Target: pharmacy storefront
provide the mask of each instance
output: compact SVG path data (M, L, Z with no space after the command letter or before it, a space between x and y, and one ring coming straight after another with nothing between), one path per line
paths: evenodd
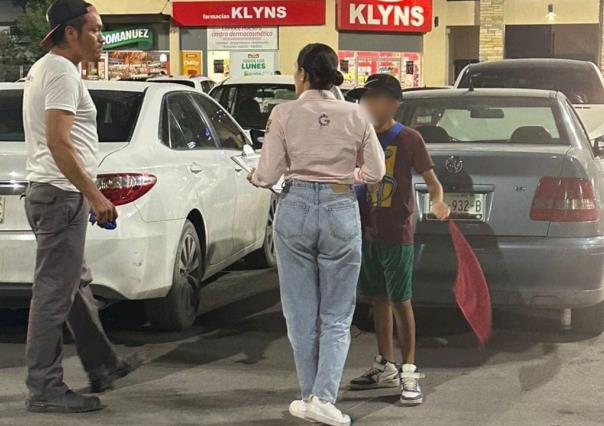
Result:
M166 40L163 50L160 45L162 39L167 39L167 34L161 34L163 28L159 28L159 35L157 26L144 26L130 27L115 29L109 29L103 33L105 40L103 57L99 63L83 63L82 68L82 78L93 80L144 80L150 77L170 74L170 68L169 51Z
M326 0L252 0L247 2L235 1L190 1L173 3L173 22L180 27L180 47L183 51L190 50L202 50L205 58L205 74L217 82L229 77L273 74L280 69L279 58L279 49L285 47L280 39L280 27L303 26L315 25L323 27L326 23Z
M343 88L351 88L364 84L368 76L375 73L388 73L399 79L405 88L422 86L423 35L432 30L432 0L411 0L387 3L376 0L336 0L337 27L339 32L339 46L340 68L346 78Z
M279 36L277 27L219 27L208 29L208 65L208 76L216 81L220 81L228 76L236 77L256 75L271 74L276 71L278 62Z

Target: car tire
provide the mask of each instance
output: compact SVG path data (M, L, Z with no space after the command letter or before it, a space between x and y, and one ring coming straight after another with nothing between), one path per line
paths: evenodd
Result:
M604 301L596 305L584 308L572 309L572 327L574 331L579 334L586 334L592 336L600 335L604 330Z
M203 252L199 236L193 223L187 220L184 225L178 247L173 273L173 279L172 286L167 296L163 298L148 300L145 305L147 317L155 329L166 331L181 331L190 328L194 323L199 313L200 292L203 273Z
M251 267L257 269L263 269L275 267L277 263L276 258L276 253L273 232L273 225L278 202L278 196L272 195L268 218L264 242L263 247L247 255L245 259L247 264Z

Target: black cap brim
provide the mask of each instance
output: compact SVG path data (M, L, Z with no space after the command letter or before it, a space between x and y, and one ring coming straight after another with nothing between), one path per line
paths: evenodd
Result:
M52 47L53 44L52 39L54 34L58 31L61 26L62 25L57 25L47 33L47 34L42 40L39 44L41 48L48 48Z
M400 95L399 95L392 92L386 89L382 88L361 87L350 90L347 94L347 98L348 97L355 100L359 100L369 91L380 92L392 98L397 100L402 101L402 91Z
M361 88L356 88L351 90L345 95L351 99L360 100L363 96L369 89L368 89L364 87L359 87Z

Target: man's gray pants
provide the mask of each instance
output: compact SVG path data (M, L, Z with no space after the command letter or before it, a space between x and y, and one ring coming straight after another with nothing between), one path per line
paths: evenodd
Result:
M96 379L117 367L118 359L103 329L89 284L92 280L91 273L84 260L84 254L87 220L89 209L88 203L80 193L65 191L47 184L30 183L26 193L25 206L28 219L37 241L36 263L29 317L26 351L28 374L26 382L32 398L41 399L53 399L61 397L69 390L63 380L62 357L63 327L66 322L75 340L78 354L90 379Z

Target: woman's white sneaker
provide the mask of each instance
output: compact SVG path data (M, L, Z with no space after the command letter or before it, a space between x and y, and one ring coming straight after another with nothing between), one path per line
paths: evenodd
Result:
M306 412L308 404L305 400L295 400L290 404L289 409L290 414L295 417L314 423L314 421L307 418L306 416Z
M343 414L340 410L336 408L334 404L327 402L323 402L315 396L311 396L310 400L306 405L306 420L317 421L315 422L323 423L330 426L349 426L351 423L351 418L347 415Z

